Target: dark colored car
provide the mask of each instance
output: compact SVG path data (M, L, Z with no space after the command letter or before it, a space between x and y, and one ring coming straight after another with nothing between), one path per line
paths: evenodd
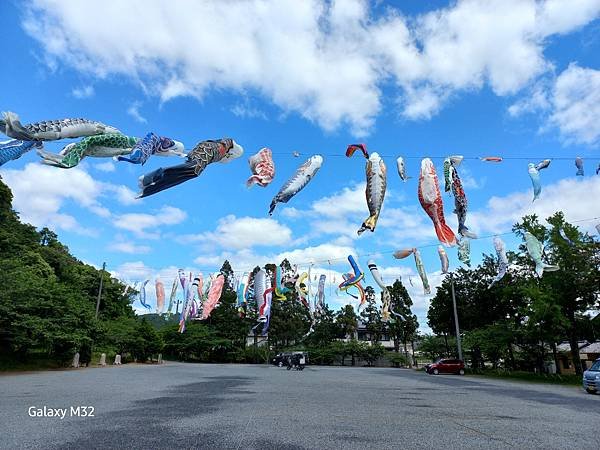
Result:
M597 393L600 389L600 358L598 358L592 365L589 369L584 372L583 377L583 387L587 392L592 394Z
M303 364L307 363L308 357L308 353L299 351L292 352L283 352L278 354L271 360L271 364L275 365L279 367L282 367L288 363L288 359L295 355L299 355L303 358L305 358L305 362Z
M428 365L427 365L425 369L428 374L434 374L434 375L446 373L449 374L455 374L464 375L464 363L462 360L454 359L441 359L436 362Z
M271 361L272 364L278 366L278 367L282 367L283 365L287 364L287 358L292 354L288 352L283 352L285 353L280 353L275 356Z

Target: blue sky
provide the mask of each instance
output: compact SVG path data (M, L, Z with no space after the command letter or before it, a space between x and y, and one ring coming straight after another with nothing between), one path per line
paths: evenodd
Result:
M179 158L152 158L144 167L89 157L75 169L64 170L43 166L34 152L1 167L0 173L15 193L14 207L27 222L53 228L78 258L99 267L106 260L109 271L129 282L161 276L167 285L179 267L206 273L218 270L226 257L237 271L286 257L305 270L309 264L338 282L348 253L374 255L386 282L402 275L424 330L429 296L424 296L411 258L396 262L390 253L398 248L419 246L433 287L442 280L433 229L416 196L420 158L430 156L441 173L442 157L456 153L466 157L459 170L470 202L467 225L482 237L507 232L522 213L537 212L544 218L561 208L571 221L600 217L600 176L594 176L600 160L600 36L600 1L494 1L318 2L252 2L232 3L160 2L0 2L0 31L4 39L1 110L17 112L24 123L67 117L88 117L117 127L126 134L141 137L150 131L182 141L189 150L200 140L231 137L244 147L245 155L226 165L212 165L198 178L144 200L134 200L138 177L156 168L180 163ZM368 213L364 196L364 159L343 157L347 144L360 141L383 156L388 168L388 190L376 233L355 234ZM271 219L267 214L269 203L285 180L312 154L323 154L325 164L312 182L286 205L279 205ZM266 188L244 186L250 173L246 159L265 145L274 151L276 179ZM558 156L542 174L543 194L533 205L527 163ZM472 259L476 264L484 253L493 253L491 237L472 242ZM412 180L402 184L394 168L396 156L405 156ZM444 195L447 222L456 230L452 198ZM468 159L488 155L510 158L497 165ZM585 159L586 177L575 177L574 157ZM329 303L335 308L349 300L328 289ZM452 269L459 266L454 249L447 249ZM47 143L46 149L58 152L66 142ZM512 250L518 243L513 236L502 236ZM582 221L579 226L592 232L595 221ZM368 257L358 257L364 270Z

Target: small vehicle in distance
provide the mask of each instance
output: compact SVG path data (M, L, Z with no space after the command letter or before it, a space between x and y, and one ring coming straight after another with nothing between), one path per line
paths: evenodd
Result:
M283 353L278 353L273 359L272 357L271 364L272 364L279 367L283 367L283 365L287 364L287 358L292 354L288 352L281 352Z
M465 375L464 364L463 360L453 359L441 359L436 362L427 366L425 370L429 374L437 375L445 373L448 374L454 374Z
M588 370L584 371L583 376L583 387L588 393L593 394L597 393L600 388L600 358L598 358L592 365Z
M290 356L288 357L287 362L287 370L291 370L292 368L296 370L303 371L306 361L305 354L302 352L295 352Z

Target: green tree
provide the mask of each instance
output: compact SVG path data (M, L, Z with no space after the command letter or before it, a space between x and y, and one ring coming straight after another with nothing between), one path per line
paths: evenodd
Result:
M356 314L352 305L349 304L344 306L337 312L336 317L336 321L340 328L341 333L341 337L346 338L352 338L357 330L358 322L358 317Z
M425 356L432 361L445 356L448 356L447 347L445 340L443 336L428 335L424 335L421 339L418 350ZM455 342L454 338L449 338L447 345L454 347Z
M329 346L341 333L339 324L335 320L334 312L326 304L319 315L318 315L314 330L305 340L306 346L313 348L321 348Z
M225 280L224 285L224 290L225 292L229 291L233 291L235 289L234 282L234 273L232 268L228 260L225 260L219 272L224 276Z
M391 310L400 316L393 316L388 324L388 331L394 342L394 351L398 353L400 349L400 343L403 343L404 355L408 354L407 344L410 342L412 347L419 326L418 321L416 316L412 314L411 307L413 304L412 300L408 292L400 280L396 280L393 285L387 287L391 298Z
M378 343L368 345L370 344L363 343L364 347L360 354L361 358L365 360L368 366L372 366L376 362L385 355L386 351L382 345Z
M548 263L558 265L561 269L556 272L544 273L543 277L538 281L541 291L552 297L551 303L555 303L566 320L566 332L571 349L576 373L581 374L582 368L579 356L578 345L579 336L577 316L590 309L599 307L600 289L600 243L565 220L562 212L557 212L546 220L552 226L548 229L539 224L537 216L533 215L524 217L521 223L516 224L513 229L518 235L523 236L524 232L528 231L538 238L546 247L545 252ZM555 324L554 335L558 332L563 325L563 321L555 313L551 323ZM561 231L569 238L570 243L561 236ZM531 261L529 267L533 270Z
M372 344L377 344L381 339L384 329L384 324L381 315L381 311L376 302L375 290L370 286L366 286L365 291L366 305L361 312L360 316L364 324Z

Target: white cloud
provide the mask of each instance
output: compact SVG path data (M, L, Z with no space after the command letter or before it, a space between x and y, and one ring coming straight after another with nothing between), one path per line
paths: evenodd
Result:
M304 213L296 208L294 207L286 206L280 212L281 216L287 218L291 219L295 219L303 217Z
M103 190L107 195L109 194L113 195L116 200L122 205L129 206L135 204L139 204L144 200L136 198L137 194L132 190L126 186L122 185L116 185L109 183L102 183Z
M143 245L138 245L132 242L124 241L118 241L111 243L108 247L108 249L117 252L131 254L145 254L151 252L151 247Z
M184 221L187 217L187 213L179 208L168 206L163 206L156 214L140 213L129 213L116 216L113 219L113 225L118 228L130 231L135 235L142 238L157 239L161 234L157 231L161 225L175 225Z
M473 174L471 170L466 167L461 167L459 171L460 179L461 177L462 184L465 189L473 190L484 188L488 178L484 177L476 178Z
M89 85L85 85L87 86L82 86L77 88L73 88L72 93L73 97L77 98L78 99L85 99L93 97L95 93L93 86Z
M286 112L295 112L329 130L347 124L355 135L363 135L372 129L376 117L383 109L384 88L398 88L392 95L402 106L404 116L411 119L432 117L456 93L481 89L488 84L497 95L513 94L553 67L542 54L549 36L571 32L596 18L600 9L599 0L578 0L574 3L555 0L461 0L447 7L414 17L406 17L390 6L377 16L366 1L354 0L332 2L283 0L235 2L203 2L183 1L174 8L170 2L159 2L103 0L98 2L110 27L98 27L90 2L35 0L30 3L23 25L26 31L42 45L51 68L61 62L89 75L104 78L113 74L126 75L163 101L179 96L192 96L202 99L212 88L257 93ZM153 27L138 27L138 23L152 23ZM130 113L138 117L137 107L132 106ZM236 31L223 34L224 29Z
M107 162L99 163L94 165L94 168L103 172L114 172L116 168L114 163L111 161L105 161Z
M255 107L253 107L247 104L238 103L231 108L231 112L236 116L241 118L258 119L267 120L266 114L261 110Z
M420 206L405 206L400 208L388 208L381 215L378 221L378 229L386 229L390 234L392 242L401 247L406 246L412 246L416 242L421 242L437 239L434 230L432 222ZM451 216L447 213L451 210L446 203L446 219L451 221ZM448 202L449 198L443 198Z
M0 170L2 177L14 194L13 207L20 215L23 220L37 227L47 226L51 228L65 230L87 235L96 235L98 231L85 228L72 216L61 211L70 201L98 216L107 219L112 218L113 214L108 208L101 204L100 200L110 196L122 205L130 205L140 201L135 199L135 193L126 186L98 181L91 177L81 166L69 169L60 169L39 164L29 163L22 169L4 169ZM167 224L181 216L179 209L166 207L162 210L172 214L170 218L162 218L156 225ZM122 224L123 215L115 218Z
M572 63L567 69L560 74L556 80L552 94L552 105L553 109L549 119L549 124L557 127L564 138L568 141L587 144L597 144L600 138L600 70L596 70L580 67Z
M106 217L111 213L99 204L97 200L101 190L99 184L86 172L78 168L64 170L32 163L28 163L23 169L3 169L1 173L4 181L13 192L13 208L18 211L22 220L38 227L46 226L55 229L61 229L81 234L94 235L94 231L83 227L70 215L60 212L61 208L68 202L72 202L102 217Z
M543 123L539 132L547 132L553 129L558 130L565 143L570 143L596 145L600 140L600 70L580 67L576 63L572 63L554 79L541 81L535 84L525 97L521 98L508 108L509 114L513 117L518 117L524 114L540 113L543 118Z
M279 264L283 259L287 259L292 265L297 264L307 269L311 262L317 264L323 265L331 260L332 268L343 267L345 271L350 269L346 260L347 256L351 254L356 255L356 251L352 246L337 245L329 243L319 245L294 249L278 253L260 254L254 253L251 249L245 248L232 251L228 250L218 253L203 253L194 260L195 264L206 267L220 268L223 261L227 259L231 264L235 271L246 271L258 266L263 266L268 263L274 263Z
M491 197L484 208L469 213L469 223L473 228L482 232L501 233L507 231L526 214L537 214L542 221L557 211L563 211L567 221L578 221L600 216L600 208L597 203L600 196L600 177L586 177L580 180L574 177L560 180L556 183L543 186L541 197L532 204L532 191L512 193L502 197ZM583 229L591 231L595 222L584 222L576 224Z
M525 114L535 113L539 111L544 111L550 108L550 102L548 98L548 86L541 82L536 84L528 94L511 105L508 109L508 113L513 117L519 117Z
M147 123L147 119L140 114L139 109L141 105L141 103L137 101L135 101L129 106L127 110L127 114L129 115L136 121L143 124Z
M346 245L359 238L356 232L360 225L369 215L368 209L365 197L365 182L342 188L344 189L331 195L323 197L313 202L309 210L303 213L302 217L311 217L319 219L311 221L311 236L332 235L338 235L332 243ZM388 190L377 225L377 236L381 237L384 232L386 243L393 242L397 245L413 245L417 242L422 242L436 238L430 221L422 209L417 206L406 206L406 199L404 195ZM467 176L468 183L472 185L480 185L474 178ZM297 212L293 210L285 214L286 217L295 217ZM400 203L400 207L389 207L392 202ZM363 235L363 239L372 234L368 232ZM446 210L451 211L451 205L446 205ZM453 219L447 215L448 220Z
M366 183L362 182L350 187L344 187L341 191L329 196L324 197L312 203L311 208L314 213L330 218L340 218L350 215L354 216L360 214L368 213L365 197L365 189Z
M293 264L307 264L310 262L318 262L322 263L328 260L344 259L351 254L356 255L356 252L354 248L349 246L341 246L327 243L320 245L293 250L280 253L274 258L276 261L280 261L286 258Z
M277 220L269 218L237 217L234 215L229 215L220 219L215 230L211 232L207 232L195 235L181 236L184 241L201 242L204 247L211 248L231 248L235 250L260 246L278 246L287 244L291 242L292 232L290 228L284 225L280 224Z

